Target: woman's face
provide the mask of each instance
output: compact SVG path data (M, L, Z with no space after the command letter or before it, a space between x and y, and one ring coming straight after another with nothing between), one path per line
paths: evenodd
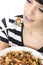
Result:
M29 28L27 27L31 27L38 28L43 27L43 5L34 0L26 0L24 10L24 27Z

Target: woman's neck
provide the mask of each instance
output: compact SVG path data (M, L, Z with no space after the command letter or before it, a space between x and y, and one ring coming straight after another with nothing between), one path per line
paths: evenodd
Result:
M32 34L34 34L37 35L35 34L42 35L43 35L43 28L33 28L32 30Z
M31 34L38 35L43 35L43 27L41 28L28 28L28 29L24 27L24 29L26 32L30 32Z

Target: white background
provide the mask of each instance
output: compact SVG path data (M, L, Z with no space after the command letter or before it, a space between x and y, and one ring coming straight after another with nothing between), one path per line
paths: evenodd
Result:
M19 14L23 14L23 11L25 0L0 0L0 18L2 18L6 16L14 16Z

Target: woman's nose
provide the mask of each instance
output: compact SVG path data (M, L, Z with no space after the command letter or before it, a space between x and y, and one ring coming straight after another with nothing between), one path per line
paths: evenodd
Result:
M36 9L35 5L31 6L31 7L28 12L28 14L35 15Z

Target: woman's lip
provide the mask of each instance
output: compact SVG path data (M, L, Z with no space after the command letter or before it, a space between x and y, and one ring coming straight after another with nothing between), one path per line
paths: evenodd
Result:
M34 21L34 20L31 19L26 17L25 15L25 18L26 22L30 23Z

